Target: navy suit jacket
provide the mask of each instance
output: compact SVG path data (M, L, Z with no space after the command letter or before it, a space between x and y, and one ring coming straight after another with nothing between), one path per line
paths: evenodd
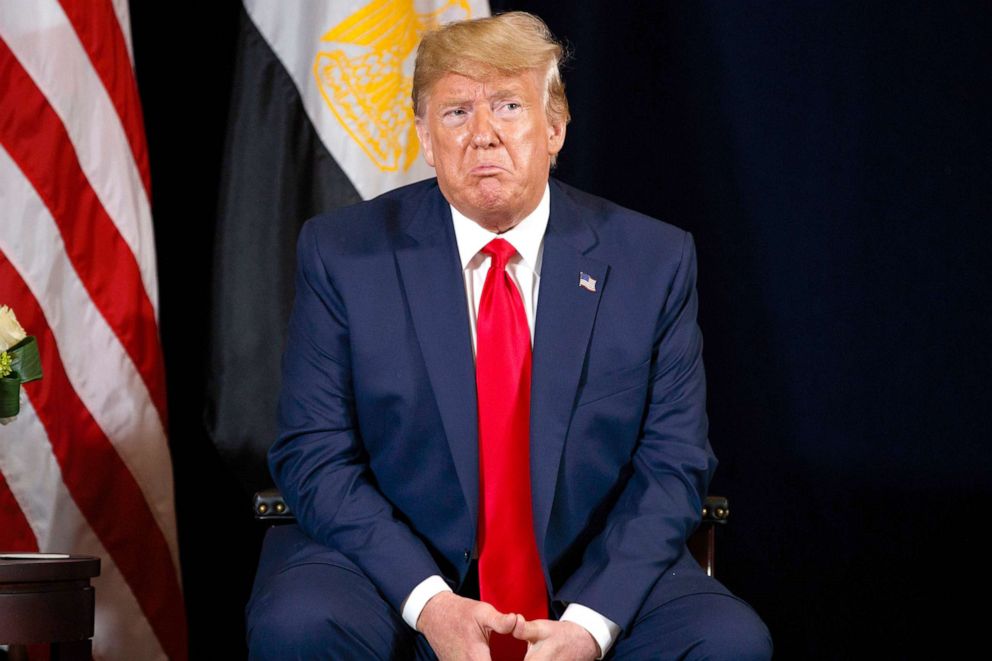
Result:
M475 373L465 290L449 207L433 179L310 220L300 232L295 300L284 358L278 439L269 453L273 475L303 529L315 540L344 554L363 570L395 609L426 576L440 573L456 588L464 580L475 541L479 494ZM716 463L708 444L701 338L696 322L695 255L688 233L551 180L550 218L545 236L533 354L530 460L535 533L553 605L578 601L627 628L656 580L683 552L686 539L698 523L702 498ZM580 272L595 278L595 292L579 286Z

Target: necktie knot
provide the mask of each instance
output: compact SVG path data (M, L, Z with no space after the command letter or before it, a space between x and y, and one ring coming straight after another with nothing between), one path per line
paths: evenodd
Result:
M503 270L511 257L517 253L516 249L506 239L495 238L482 248L482 252L491 256L493 260L492 268Z

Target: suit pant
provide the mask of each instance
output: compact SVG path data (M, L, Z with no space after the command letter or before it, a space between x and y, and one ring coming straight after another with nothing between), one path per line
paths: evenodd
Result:
M252 595L247 608L247 633L251 659L437 659L424 637L410 628L386 601L360 569L341 554L312 541L294 525L271 528L266 537ZM649 659L769 659L772 647L769 632L755 612L714 579L707 576L686 552L655 585L628 631L623 632L606 658L630 660Z

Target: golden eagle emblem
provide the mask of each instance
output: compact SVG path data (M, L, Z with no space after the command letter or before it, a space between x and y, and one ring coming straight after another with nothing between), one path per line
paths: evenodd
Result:
M449 0L433 11L421 14L416 12L413 0L373 0L323 35L321 41L335 49L318 52L314 62L314 73L323 98L341 125L382 172L408 170L415 161L419 151L411 99L412 77L404 71L404 66L415 50L422 33L437 26L445 13L454 9L451 20L471 17L471 10L467 0Z

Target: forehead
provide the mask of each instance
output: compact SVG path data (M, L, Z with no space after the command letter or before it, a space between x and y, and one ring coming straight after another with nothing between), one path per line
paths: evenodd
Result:
M479 79L452 72L447 73L436 82L429 95L429 103L446 103L483 98L490 98L509 94L536 98L540 93L539 81L535 71L531 70L513 74L496 74Z

